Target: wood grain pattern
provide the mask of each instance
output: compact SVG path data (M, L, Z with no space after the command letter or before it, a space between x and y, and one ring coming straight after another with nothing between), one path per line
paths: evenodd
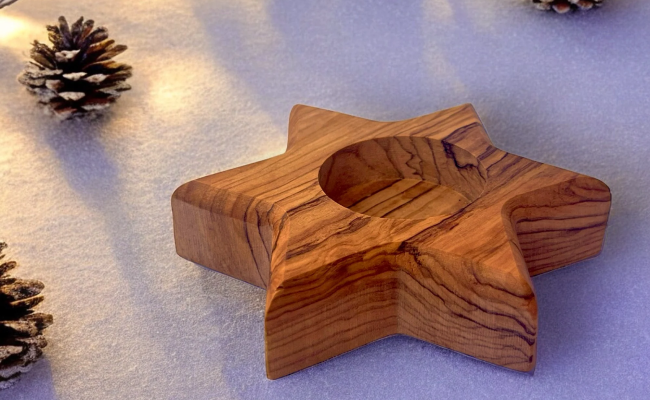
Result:
M537 303L531 277L599 254L601 249L611 201L609 188L597 179L504 152L492 144L471 104L408 120L393 122L378 122L298 104L290 113L288 150L280 156L187 182L176 190L172 198L175 237L178 255L267 290L265 329L267 376L273 380L389 335L405 334L515 370L531 371L535 364L537 325Z

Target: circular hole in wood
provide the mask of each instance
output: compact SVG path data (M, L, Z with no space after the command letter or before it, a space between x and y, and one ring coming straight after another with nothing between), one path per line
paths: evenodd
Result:
M434 216L453 215L480 197L485 187L487 173L477 158L462 148L442 141L417 137L389 137L368 140L348 146L331 155L322 165L319 172L319 182L323 190L331 199L353 211L375 217L403 219L422 219Z

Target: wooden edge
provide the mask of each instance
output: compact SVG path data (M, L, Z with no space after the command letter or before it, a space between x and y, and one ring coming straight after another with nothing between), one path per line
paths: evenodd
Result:
M577 174L574 178L517 196L506 202L503 207L503 214L506 221L506 226L510 225L514 234L513 239L522 253L531 276L554 270L598 255L602 250L611 204L611 191L605 183L593 177Z
M265 289L269 283L272 257L286 215L284 211L265 201L218 188L195 180L180 186L173 194L172 201L173 227L177 254L191 261Z

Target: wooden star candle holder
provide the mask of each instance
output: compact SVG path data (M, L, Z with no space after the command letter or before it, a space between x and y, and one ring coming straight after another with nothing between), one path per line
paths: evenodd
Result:
M609 187L597 179L511 154L494 147L472 105L465 105L408 120L393 122L378 122L298 104L290 114L288 148L283 155L191 181L179 187L171 198L177 251L180 256L267 290L265 330L267 376L273 380L390 335L404 334L518 371L532 371L536 361L537 303L531 277L597 255L601 249L611 202Z

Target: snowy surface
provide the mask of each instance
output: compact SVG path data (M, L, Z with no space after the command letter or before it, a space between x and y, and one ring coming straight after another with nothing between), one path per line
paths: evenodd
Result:
M323 1L198 0L20 1L0 12L0 236L10 243L9 253L22 264L15 274L45 281L47 299L40 309L55 314L44 359L12 389L0 392L1 400L88 399L270 399L459 398L558 399L647 398L650 387L650 171L650 3L646 0L610 0L597 12L560 16L536 11L523 0ZM265 378L263 338L264 291L178 258L174 251L170 205L172 190L187 180L278 154L285 149L288 113L294 104L303 103L379 120L404 119L467 102L474 103L496 144L508 151L601 178L610 186L615 200L602 256L534 279L539 301L540 326L537 369L534 376L512 372L406 337L389 338L274 382ZM44 26L61 15L90 17L109 28L113 38L131 47L120 59L135 66L134 90L126 94L106 119L59 124L41 113L34 100L15 81L32 39L46 39Z

